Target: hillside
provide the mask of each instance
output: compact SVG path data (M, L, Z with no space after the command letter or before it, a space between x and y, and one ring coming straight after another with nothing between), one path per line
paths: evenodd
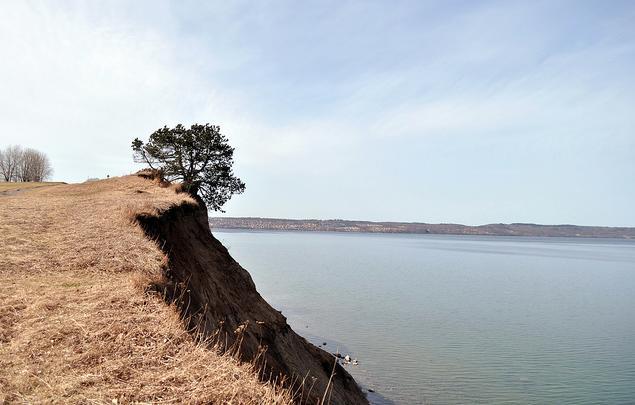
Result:
M206 211L191 198L155 181L134 175L75 185L58 185L0 195L0 276L3 280L0 291L0 402L128 402L267 403L316 402L326 391L334 403L362 403L367 402L350 376L339 365L329 385L332 357L307 343L289 328L284 317L268 305L256 291L250 277L200 223L207 225ZM280 382L284 374L287 389L270 382L270 377ZM310 380L312 387L299 384Z
M470 226L458 224L441 224L394 222L383 222L336 220L317 220L313 219L303 220L246 217L242 218L228 217L215 217L210 219L210 226L214 229L240 229L263 230L300 231L353 232L386 233L435 234L468 235L511 236L554 237L583 237L635 239L635 228L564 225L544 225L519 223L507 224L491 224L476 226Z

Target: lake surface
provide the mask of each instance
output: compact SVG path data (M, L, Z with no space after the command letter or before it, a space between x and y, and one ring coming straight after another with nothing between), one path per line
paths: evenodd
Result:
M357 366L345 366L360 384L377 392L371 399L376 403L421 404L493 403L608 404L635 403L635 241L553 238L280 232L213 231L237 261L250 272L261 295L286 316L293 329L318 345L327 341L326 351L349 353L361 363Z

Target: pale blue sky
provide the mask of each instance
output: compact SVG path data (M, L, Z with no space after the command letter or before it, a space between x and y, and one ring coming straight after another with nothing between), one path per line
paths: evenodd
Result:
M247 191L226 204L227 215L299 218L331 218L462 223L523 222L635 226L635 1L453 2L346 1L198 2L0 2L0 123L0 146L20 144L48 152L55 168L55 179L71 182L134 171L129 144L134 137L146 137L156 128L177 123L210 122L219 124L236 149L236 173L247 183Z

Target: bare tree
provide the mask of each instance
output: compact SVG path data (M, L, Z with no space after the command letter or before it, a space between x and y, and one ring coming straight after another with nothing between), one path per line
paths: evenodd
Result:
M48 158L45 154L34 149L28 148L23 153L19 173L19 180L26 182L41 182L48 178L52 173L52 169Z
M19 179L17 177L22 158L23 152L22 147L15 145L11 145L4 150L0 155L0 170L5 181L16 181Z
M33 157L34 157L32 149L27 149L22 152L22 155L17 168L15 176L17 181L22 182L26 182L30 181L30 173L32 169L33 163Z
M47 155L43 153L38 151L32 150L34 156L31 158L30 175L31 181L40 182L44 181L50 178L53 174L53 170L49 159Z
M48 157L43 153L31 148L23 149L19 146L10 146L3 151L0 151L0 172L5 181L24 182L40 182L45 180L51 176L53 171Z

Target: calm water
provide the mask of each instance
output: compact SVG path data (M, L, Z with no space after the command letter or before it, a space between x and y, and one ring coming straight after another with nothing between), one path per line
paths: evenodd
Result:
M250 272L261 294L275 307L282 310L295 330L317 344L327 342L326 350L346 352L359 359L360 366L346 366L359 382L383 395L376 402L447 404L467 403L635 404L635 242L612 240L587 240L575 239L349 234L286 232L214 232L235 257Z

